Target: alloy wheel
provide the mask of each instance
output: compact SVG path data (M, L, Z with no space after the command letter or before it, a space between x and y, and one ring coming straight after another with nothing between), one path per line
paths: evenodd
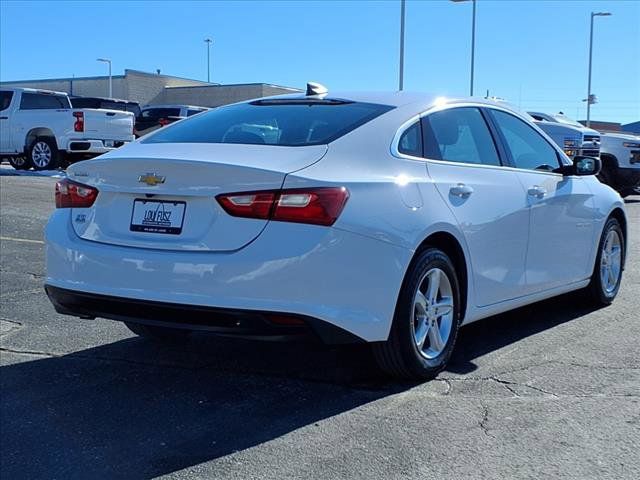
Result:
M39 141L34 144L32 151L32 158L34 165L40 168L44 168L50 164L52 157L52 152L50 147L45 141Z
M607 295L611 295L616 289L618 285L622 263L622 249L620 236L616 230L610 230L608 233L602 249L600 267L600 275L602 287Z
M452 328L454 312L453 290L449 279L445 272L438 268L429 269L418 284L418 288L414 296L414 303L412 323L413 338L420 354L430 360L439 356L446 347Z

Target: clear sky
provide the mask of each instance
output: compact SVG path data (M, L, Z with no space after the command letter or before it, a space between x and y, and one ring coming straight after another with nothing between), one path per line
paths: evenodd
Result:
M335 90L397 90L399 37L399 0L375 1L240 1L234 2L194 1L109 1L0 1L0 81L106 74L106 65L95 61L98 56L112 58L114 74L122 74L125 68L154 72L158 68L166 74L206 80L206 36L212 37L212 81L223 83L263 82L302 88L308 79L318 81ZM590 11L609 11L614 15L595 19L592 91L600 98L592 110L592 118L625 123L640 120L640 1L557 1L477 0L476 72L475 93L499 96L524 109L554 112L561 110L572 117L584 118L588 63L589 17ZM468 94L472 3L408 0L407 4L405 88L455 96Z

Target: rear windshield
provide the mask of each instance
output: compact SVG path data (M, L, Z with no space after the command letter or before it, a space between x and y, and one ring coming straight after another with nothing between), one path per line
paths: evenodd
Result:
M161 118L172 117L180 117L180 108L150 108L142 111L141 113L141 117L146 120L150 120L151 119L156 120Z
M290 100L260 100L253 102L220 107L178 123L160 131L142 143L222 143L261 144L285 146L303 146L327 144L393 108L392 106L336 100L306 100L302 99Z

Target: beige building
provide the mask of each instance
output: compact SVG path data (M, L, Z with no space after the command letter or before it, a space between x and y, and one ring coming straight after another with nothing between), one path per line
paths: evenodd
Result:
M113 75L112 80L113 97L137 102L143 106L149 104L181 104L213 107L249 99L299 91L298 89L261 83L222 85L167 75L150 73L127 69L124 75ZM2 86L13 87L33 88L58 91L77 96L108 97L109 87L109 76L99 76L97 77L85 77L1 82Z

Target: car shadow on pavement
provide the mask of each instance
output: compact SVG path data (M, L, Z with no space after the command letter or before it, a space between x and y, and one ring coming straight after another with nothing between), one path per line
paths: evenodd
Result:
M318 422L412 387L387 380L374 368L370 351L366 346L346 347L326 347L314 344L274 344L196 335L185 344L162 346L143 339L131 338L66 355L13 363L0 368L1 413L0 468L3 478L151 478L226 456L281 437L301 427L318 427ZM529 336L585 314L589 309L576 306L575 297L565 296L486 320L463 329L450 371L467 372L475 369L474 359Z
M583 316L598 309L591 305L583 292L577 291L523 307L483 320L473 323L461 329L456 348L446 371L463 374L469 373L477 369L474 360L488 353L516 343L523 339Z

